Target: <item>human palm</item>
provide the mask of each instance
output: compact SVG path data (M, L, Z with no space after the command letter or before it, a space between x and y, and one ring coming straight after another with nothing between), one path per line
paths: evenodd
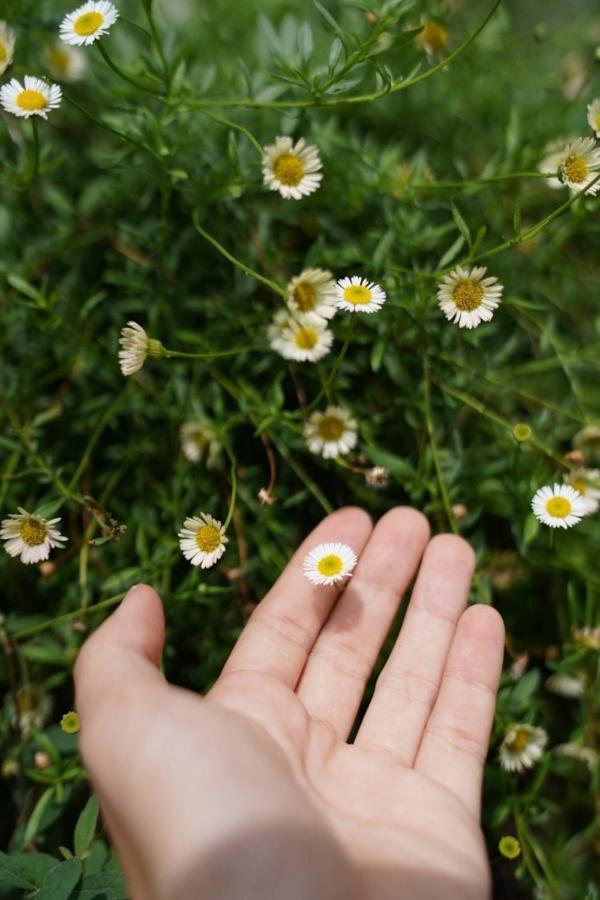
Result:
M326 519L307 539L249 621L216 684L203 702L190 692L167 686L155 669L163 643L161 608L153 591L143 588L90 639L78 663L77 678L84 754L136 898L254 897L273 887L268 872L282 866L277 897L384 899L393 898L485 898L489 891L489 875L478 821L480 788L502 655L503 633L500 617L485 606L464 611L473 567L473 553L464 541L446 534L430 540L426 520L412 509L393 509L374 528L361 510L343 509ZM311 585L302 574L301 559L314 545L331 540L345 541L361 555L354 575L341 595L335 588ZM347 743L373 666L399 604L423 556L423 560L400 635L383 670L353 743ZM120 702L97 703L98 683L108 681L120 689Z

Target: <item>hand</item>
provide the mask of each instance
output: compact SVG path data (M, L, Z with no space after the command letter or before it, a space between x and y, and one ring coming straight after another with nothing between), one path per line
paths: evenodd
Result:
M247 900L258 897L268 900L425 900L478 900L489 895L489 872L479 823L480 789L503 654L503 625L497 612L483 605L465 609L474 563L474 554L465 540L447 534L430 539L426 519L414 510L399 507L386 514L374 528L365 512L347 507L326 518L308 537L249 620L220 677L205 699L165 683L158 667L165 636L161 601L149 586L134 587L118 609L84 645L76 665L77 705L82 721L82 751L135 900ZM302 574L302 561L308 549L327 540L350 544L360 560L345 590L311 585ZM400 634L387 661L353 743L347 742L371 671L403 595L422 562Z

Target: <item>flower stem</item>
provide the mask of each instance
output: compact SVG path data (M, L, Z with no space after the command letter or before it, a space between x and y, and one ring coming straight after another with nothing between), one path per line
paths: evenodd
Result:
M144 151L149 153L162 164L164 160L150 147L105 123L82 106L63 90L63 96L66 101L86 116L97 125L103 129L117 136L128 143Z
M256 138L251 133L248 129L237 123L227 119L217 116L203 109L198 110L208 118L220 124L238 131L242 133L250 142L257 151L260 157L262 158L264 154L264 150Z
M256 347L249 345L230 350L204 353L197 353L169 350L164 347L164 358L177 358L199 360L215 359L217 358L235 356L243 352L249 352L257 349Z
M194 217L194 226L198 232L222 254L226 258L234 265L247 275L249 275L272 290L281 297L286 297L286 291L275 282L258 273L235 257L203 228Z
M112 60L105 48L102 41L100 41L95 44L106 63L119 77L139 90L149 93L162 99L162 94L158 91L145 85L129 76L125 71Z
M29 174L26 182L27 186L31 185L37 177L39 170L40 153L39 152L39 140L38 125L36 117L32 116L31 120L32 128L32 149Z
M232 521L235 510L237 491L237 461L230 447L226 443L225 448L226 452L230 460L231 468L231 493L228 512L223 527L226 530L231 522Z
M143 3L144 10L147 18L151 33L153 42L162 66L164 75L165 83L167 90L167 96L170 92L171 84L171 74L170 67L166 58L154 19L151 3Z
M349 347L355 325L355 321L356 313L350 313L350 319L348 328L344 342L330 374L326 380L317 396L309 405L307 411L310 411L315 408L324 396L330 397L331 390Z
M429 361L425 360L424 383L424 406L426 427L430 442L431 451L439 487L445 511L451 528L454 534L458 534L458 529L455 517L453 513L451 504L439 457L432 412L431 397L431 381Z

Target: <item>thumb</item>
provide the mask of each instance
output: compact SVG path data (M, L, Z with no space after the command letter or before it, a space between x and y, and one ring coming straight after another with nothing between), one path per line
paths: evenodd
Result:
M78 655L74 672L76 691L76 706L82 720L82 732L94 712L107 705L120 704L133 694L137 695L164 683L159 668L165 636L165 628L163 606L157 593L149 585L139 584L130 589L118 608L88 639Z

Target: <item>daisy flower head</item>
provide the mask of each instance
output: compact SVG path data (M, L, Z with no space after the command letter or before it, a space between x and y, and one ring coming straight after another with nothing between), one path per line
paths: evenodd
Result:
M61 88L57 85L49 83L36 77L25 75L23 84L14 78L0 88L0 102L5 111L19 117L29 118L33 116L40 116L46 120L48 111L58 108L61 102L62 96Z
M18 513L11 514L0 523L0 538L5 541L5 550L12 557L19 556L22 563L27 564L34 564L48 559L51 549L60 547L67 538L61 535L55 526L59 522L60 518L48 520L41 516L28 512L19 506Z
M560 189L564 187L562 180L558 176L558 171L565 147L568 143L573 142L576 138L565 139L559 138L551 141L546 145L544 158L540 162L538 167L540 172L549 176L546 180L546 184L553 189Z
M595 178L600 174L600 149L593 138L583 138L579 137L564 144L553 143L549 149L550 153L542 162L540 166L541 171L551 174L548 184L553 187L566 186L575 192L584 191L588 194L595 195L600 189L600 181L593 183Z
M181 424L180 433L181 450L184 456L189 462L199 463L206 454L206 464L209 469L215 468L221 449L220 444L213 429L202 421L188 421Z
M580 494L585 506L585 511L583 515L591 515L598 511L600 504L600 469L588 469L584 467L576 467L565 478L565 483L569 485L573 488Z
M263 164L263 179L266 186L279 192L284 199L300 199L315 192L319 188L322 177L321 171L322 165L317 146L307 145L302 137L294 145L293 138L286 136L278 136L274 144L264 147Z
M73 82L81 79L85 71L86 65L85 54L80 49L58 42L46 47L45 54L45 58L48 68L53 76L59 80L67 82Z
M179 542L181 550L186 559L194 566L199 566L204 569L213 566L224 554L228 540L221 522L203 511L198 517L190 517L186 518L179 533Z
M600 97L593 100L587 107L587 120L590 127L594 132L596 137L600 139Z
M91 44L108 32L119 16L117 8L108 0L89 0L74 11L66 15L61 23L59 33L61 41L70 45L81 46Z
M499 750L500 763L503 769L520 773L533 767L536 762L540 759L547 742L548 736L544 729L525 724L513 724L505 735Z
M485 277L486 267L474 267L469 271L457 265L442 281L438 286L437 294L439 305L448 320L458 324L460 328L474 329L483 321L491 321L495 309L500 305L503 287L495 277Z
M449 37L447 28L439 22L434 20L425 20L422 25L422 29L417 36L417 41L429 57L434 56L442 52L446 47L448 43Z
M350 576L357 563L357 557L352 548L343 543L323 543L312 549L306 556L303 562L303 572L305 576L311 583L319 585L327 585L334 584Z
M286 312L279 310L269 328L267 334L271 348L280 354L285 359L303 362L316 362L326 355L330 351L333 340L333 333L329 331L325 320L312 314L301 314L295 317Z
M159 340L149 338L142 326L134 321L129 321L121 330L119 341L122 349L118 353L119 364L123 375L130 376L141 370L147 358L160 358L166 355L165 349Z
M360 276L352 276L338 280L336 284L336 299L337 307L341 310L351 312L373 313L379 311L387 299L387 295L380 286Z
M317 411L311 414L304 426L304 435L310 451L327 459L345 455L353 449L357 442L357 423L348 410L342 407L332 405L327 407L324 412Z
M14 59L14 48L16 39L14 32L10 29L5 21L0 20L0 75L5 72Z
M336 311L335 298L335 282L331 272L318 268L310 268L302 271L300 275L293 277L287 285L287 300L288 306L293 313L300 314L312 314L325 319L330 319L334 317Z
M579 492L569 485L555 483L553 486L544 486L537 491L532 499L531 506L537 520L552 528L568 528L579 523L582 517L586 515L586 503Z

